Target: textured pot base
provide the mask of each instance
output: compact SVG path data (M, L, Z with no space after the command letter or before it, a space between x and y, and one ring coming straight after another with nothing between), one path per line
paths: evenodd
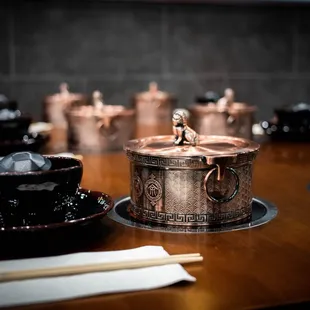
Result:
M126 196L116 200L114 209L108 214L108 217L117 222L127 226L154 231L176 233L203 233L226 232L251 228L262 225L275 218L278 212L276 207L271 203L259 198L253 198L252 203L252 218L245 222L237 222L219 226L198 226L194 227L188 226L177 226L158 224L145 221L140 221L131 216L131 211L130 213L131 206L130 197Z

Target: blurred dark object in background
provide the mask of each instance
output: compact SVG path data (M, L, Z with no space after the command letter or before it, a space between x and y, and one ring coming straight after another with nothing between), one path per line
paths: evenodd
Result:
M28 151L32 151L36 152L40 150L43 145L47 142L49 137L46 135L42 135L39 133L29 133L29 127L32 121L32 117L31 116L21 112L18 108L18 102L14 100L11 100L4 95L0 94L0 156L4 156L13 152Z
M136 131L137 138L156 135L171 135L171 122L173 110L177 107L178 101L177 97L173 94L163 91L159 90L158 84L155 82L151 82L147 91L137 93L132 97L131 102L131 106L136 110L136 114L137 132Z
M69 85L66 83L61 83L59 87L59 93L51 95L46 96L43 103L44 109L44 118L43 116L44 121L51 123L55 128L67 128L67 122L65 116L65 110L69 109L73 106L79 106L87 104L88 99L86 95L78 93L73 93L69 91Z
M252 140L252 128L254 121L254 114L257 109L255 106L251 106L244 103L235 102L234 93L233 89L227 88L224 95L221 99L214 91L208 91L204 97L195 97L200 101L189 106L190 118L189 123L194 130L200 134L207 135L215 135L234 136ZM202 101L206 101L203 104Z
M69 151L76 151L84 153L98 153L108 151L117 151L122 150L124 143L133 138L134 138L136 126L134 109L126 109L126 107L121 105L108 105L104 102L102 93L99 91L94 91L93 96L92 105L72 106L67 108L65 113L68 124L67 139Z
M154 125L171 121L173 111L176 107L177 103L177 98L173 95L167 92L160 91L157 83L152 81L149 85L149 90L135 94L132 99L132 106L136 109L137 113L137 123L147 125Z
M310 141L310 104L302 102L299 103L274 109L274 117L269 121L264 121L260 123L265 132L272 140L300 142L305 141Z
M204 105L205 104L212 103L216 103L220 98L220 97L216 92L212 91L208 91L202 96L196 96L195 99L195 103Z
M0 2L0 92L16 98L22 111L29 113L37 121L42 121L42 98L63 81L69 83L71 89L81 94L90 93L96 89L103 89L107 101L129 106L129 97L153 80L157 81L161 89L178 96L178 108L186 108L197 94L203 94L205 85L216 91L229 86L236 90L241 101L260 107L256 115L259 121L271 118L274 108L284 103L296 102L309 99L309 82L310 64L309 60L310 8L295 1L294 13L283 1L227 0L168 0L112 1L96 0L90 1L26 0L22 1L12 0ZM220 5L226 2L231 5Z

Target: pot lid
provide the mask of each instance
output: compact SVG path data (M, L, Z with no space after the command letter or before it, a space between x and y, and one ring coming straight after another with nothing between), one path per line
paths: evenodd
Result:
M310 105L307 103L306 103L303 102L299 103L295 105L292 106L292 111L296 112L301 111L310 111Z
M215 103L219 100L219 96L216 92L212 91L208 91L202 96L196 96L195 98L195 102L198 104L202 104Z
M254 112L258 109L254 106L247 105L246 103L237 102L233 102L230 106L221 106L215 103L210 103L206 105L202 105L198 103L190 106L189 109L191 113L197 113L201 114L208 113L212 112L213 113L217 112L220 113L226 112L231 114L233 113Z
M78 116L85 117L90 117L94 116L101 117L111 117L119 115L131 114L135 113L133 109L127 109L123 106L119 105L105 105L102 109L98 109L93 106L89 105L83 105L78 107L74 107L67 111L67 113Z
M102 91L101 92L97 90L93 92L92 97L92 105L83 105L75 107L73 107L67 112L69 113L77 116L86 117L90 117L95 116L100 118L104 118L104 117L108 118L120 115L125 115L134 113L134 110L129 110L124 107L126 106L120 105L108 105L104 103Z
M93 92L92 97L92 103L93 103L92 107L95 113L103 114L108 115L112 115L117 114L125 110L125 107L121 105L107 105L104 101L103 97L103 93L98 90L97 90Z
M0 111L4 109L6 110L15 111L17 110L18 104L16 100L10 100L9 98L2 94L0 94Z
M1 94L0 95L0 105L2 104L6 104L10 101L9 100L5 95Z
M227 88L224 92L224 97L219 98L216 93L212 92L207 92L205 96L206 100L205 103L210 103L206 105L201 105L201 99L199 102L199 98L196 98L195 104L190 107L190 108L194 113L196 109L198 113L219 112L237 113L248 112L252 112L256 110L256 107L248 105L242 102L235 102L235 93L233 89Z
M242 102L233 102L230 107L229 109L231 110L238 111L249 110L253 111L257 109L255 106L252 106Z
M253 157L248 155L256 153L259 149L259 145L255 142L241 138L226 136L211 136L199 135L187 125L187 116L183 109L174 111L172 120L173 124L172 128L175 135L147 137L128 141L124 148L127 153L133 153L140 156L150 156L150 158L158 157L176 159L176 158L197 160L206 164L217 164L223 161L237 163L243 157L242 161L246 161ZM159 160L154 163L161 165Z
M47 101L57 101L67 103L67 102L78 101L85 97L81 94L69 92L69 85L66 83L64 82L60 84L59 89L59 93L54 94L47 97Z
M125 150L132 151L141 154L148 154L153 156L170 157L206 156L219 157L229 155L227 156L257 151L260 145L252 141L240 138L227 136L210 136L200 135L197 145L175 145L175 136L171 135L166 135L164 136L160 136L148 137L140 139L130 140L125 146Z
M277 111L282 111L295 112L306 111L310 111L310 104L303 102L301 102L299 103L287 106L285 106L282 108L274 109Z

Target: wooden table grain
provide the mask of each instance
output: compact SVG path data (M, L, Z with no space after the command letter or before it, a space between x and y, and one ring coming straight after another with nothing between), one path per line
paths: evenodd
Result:
M122 294L113 294L56 303L23 307L19 308L31 310L45 309L50 310L76 309L81 310L98 309L137 310L141 309L182 310L254 309L310 301L310 193L309 189L310 179L310 144L271 143L267 142L261 145L260 153L255 163L253 177L253 195L272 202L278 207L279 212L277 217L265 225L247 230L221 233L203 234L173 234L148 231L122 226L106 217L102 224L102 234L96 242L90 243L92 235L72 249L61 250L51 254L74 251L122 250L147 245L162 245L170 254L200 252L204 257L204 262L200 264L185 266L186 270L197 279L197 283L181 284L155 290ZM124 152L101 155L83 155L84 170L82 187L93 190L104 191L115 198L129 194L129 166Z

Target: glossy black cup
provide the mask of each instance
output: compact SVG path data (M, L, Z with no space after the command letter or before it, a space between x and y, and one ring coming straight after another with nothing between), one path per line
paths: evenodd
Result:
M16 172L0 173L0 227L6 227L38 225L60 222L64 221L67 210L74 198L79 188L83 172L83 163L78 159L66 157L46 156L52 163L51 169L47 171L30 172L22 173Z

